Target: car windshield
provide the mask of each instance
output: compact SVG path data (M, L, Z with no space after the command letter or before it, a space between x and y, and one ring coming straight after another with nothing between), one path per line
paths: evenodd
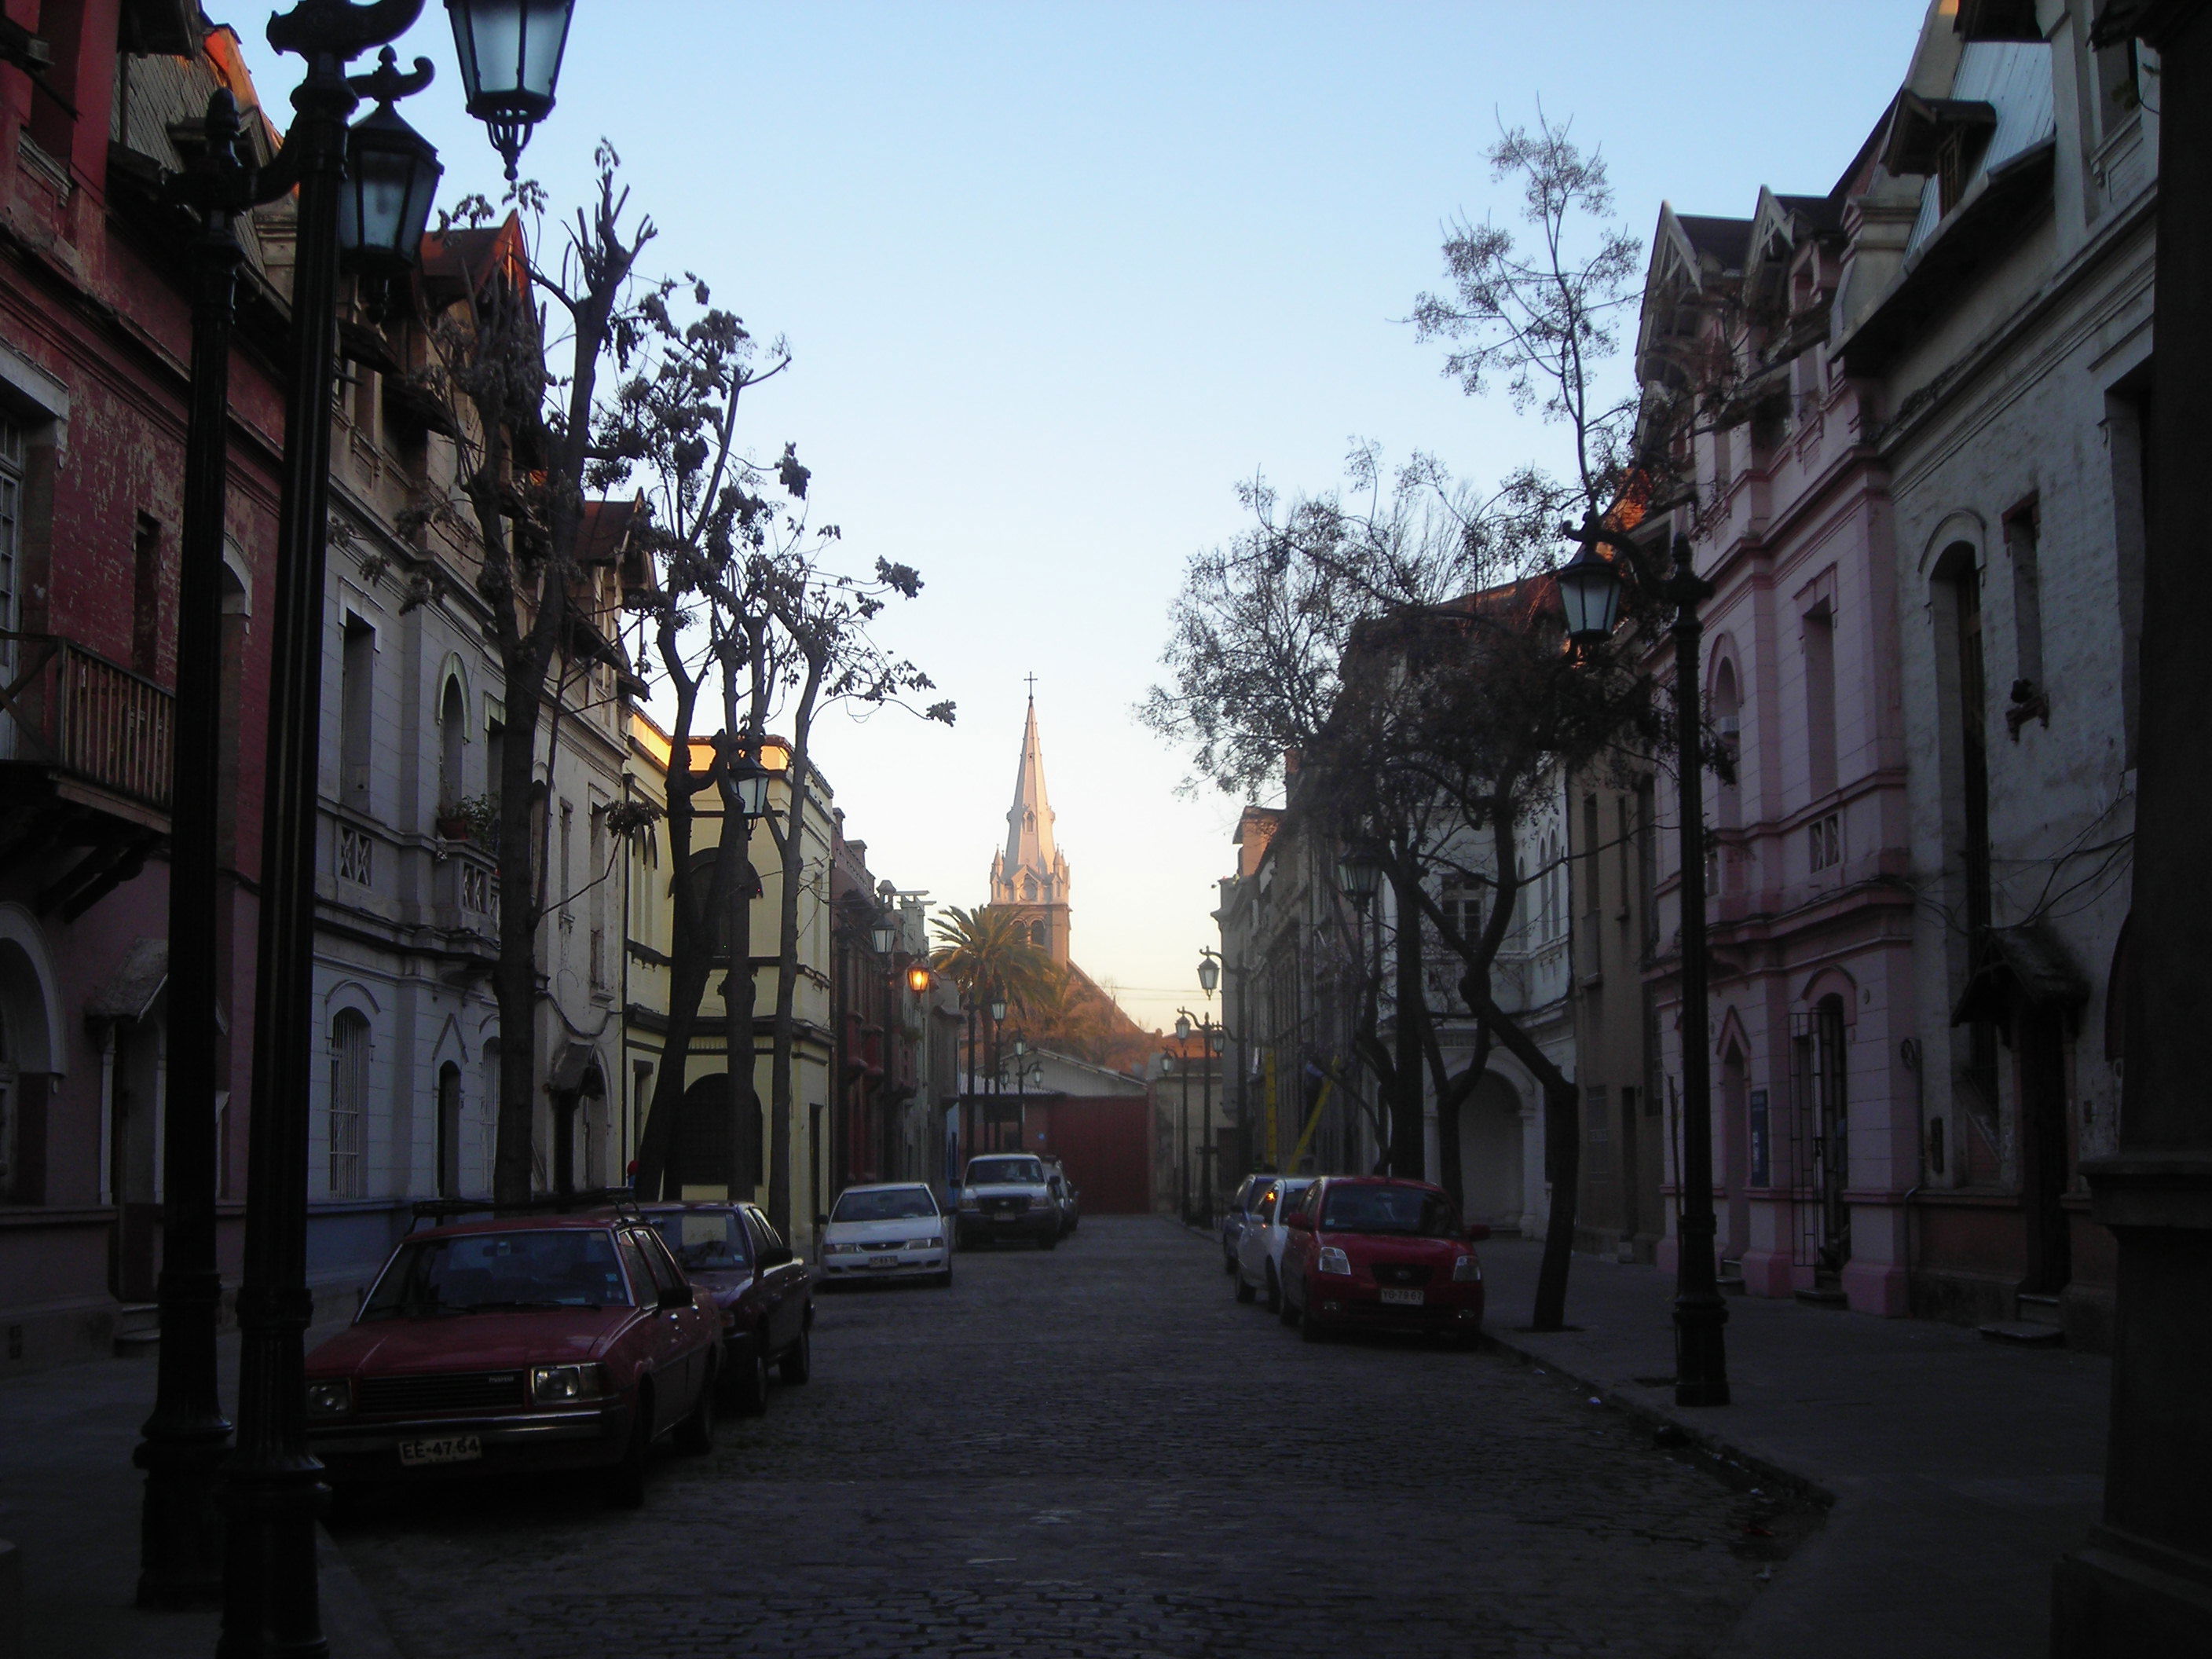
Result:
M974 1160L969 1166L968 1176L969 1185L1012 1184L1042 1184L1046 1179L1041 1162L1034 1157L1009 1157Z
M848 1191L840 1196L830 1219L834 1223L854 1223L935 1217L939 1212L928 1189L921 1186L887 1189Z
M743 1225L736 1214L726 1211L654 1212L647 1218L686 1272L741 1269L750 1265L749 1249Z
M504 1310L628 1306L631 1303L611 1235L602 1229L570 1229L471 1234L403 1243L362 1310L362 1320L435 1317Z
M1410 1187L1361 1185L1332 1188L1326 1195L1320 1231L1430 1237L1456 1237L1461 1231L1455 1209L1449 1196Z

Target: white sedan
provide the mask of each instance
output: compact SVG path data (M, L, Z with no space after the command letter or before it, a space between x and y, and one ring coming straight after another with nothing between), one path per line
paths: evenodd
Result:
M948 1287L953 1280L947 1219L928 1186L921 1183L885 1183L849 1187L841 1193L830 1215L817 1218L822 1231L822 1265L828 1280L885 1279L921 1277Z
M1297 1194L1314 1184L1311 1177L1276 1178L1272 1188L1261 1196L1242 1231L1237 1245L1236 1292L1237 1301L1249 1303L1262 1293L1267 1310L1280 1312L1281 1265L1288 1231L1282 1220Z

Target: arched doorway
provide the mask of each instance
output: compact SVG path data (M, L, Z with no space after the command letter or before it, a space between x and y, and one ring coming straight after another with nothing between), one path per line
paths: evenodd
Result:
M459 1196L461 1185L462 1102L460 1068L450 1060L441 1067L438 1076L436 1110L436 1192L441 1199Z
M677 1143L672 1165L677 1191L685 1196L733 1196L750 1200L759 1183L761 1117L757 1101L749 1095L732 1110L727 1073L715 1073L696 1079L686 1089L678 1121Z
M1468 1219L1485 1222L1500 1231L1519 1231L1526 1211L1522 1112L1520 1095L1507 1080L1493 1073L1484 1077L1462 1107L1461 1136L1462 1182Z

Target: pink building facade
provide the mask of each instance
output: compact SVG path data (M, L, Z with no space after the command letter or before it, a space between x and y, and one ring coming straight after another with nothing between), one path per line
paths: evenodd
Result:
M1705 606L1702 689L1711 722L1734 757L1733 777L1708 779L1711 1026L1700 1034L1680 1028L1678 811L1671 779L1658 782L1656 951L1650 966L1671 1192L1678 1190L1682 1044L1705 1042L1712 1079L1713 1174L1723 1273L1753 1295L1838 1299L1861 1311L1901 1316L1909 1307L1905 1195L1917 1182L1911 894L1899 881L1910 865L1892 516L1887 477L1872 447L1872 389L1849 378L1826 346L1856 239L1882 228L1885 193L1899 190L1871 156L1871 147L1827 197L1782 197L1763 190L1749 219L1693 218L1662 209L1647 283L1638 369L1647 386L1699 389L1713 413L1686 441L1697 480L1697 507L1674 514L1715 592ZM1678 1252L1672 1206L1657 1260L1670 1267ZM1664 647L1653 665L1672 672Z

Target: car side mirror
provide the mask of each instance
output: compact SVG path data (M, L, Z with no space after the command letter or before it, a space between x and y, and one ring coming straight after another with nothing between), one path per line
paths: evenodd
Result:
M1468 1224L1464 1235L1469 1242L1477 1243L1489 1240L1492 1236L1492 1227L1487 1224L1478 1222Z
M659 1305L662 1310L673 1310L689 1308L694 1305L692 1291L688 1285L665 1287L659 1293Z
M759 1252L759 1265L764 1268L785 1265L793 1260L793 1252L790 1247L783 1245L763 1246Z

